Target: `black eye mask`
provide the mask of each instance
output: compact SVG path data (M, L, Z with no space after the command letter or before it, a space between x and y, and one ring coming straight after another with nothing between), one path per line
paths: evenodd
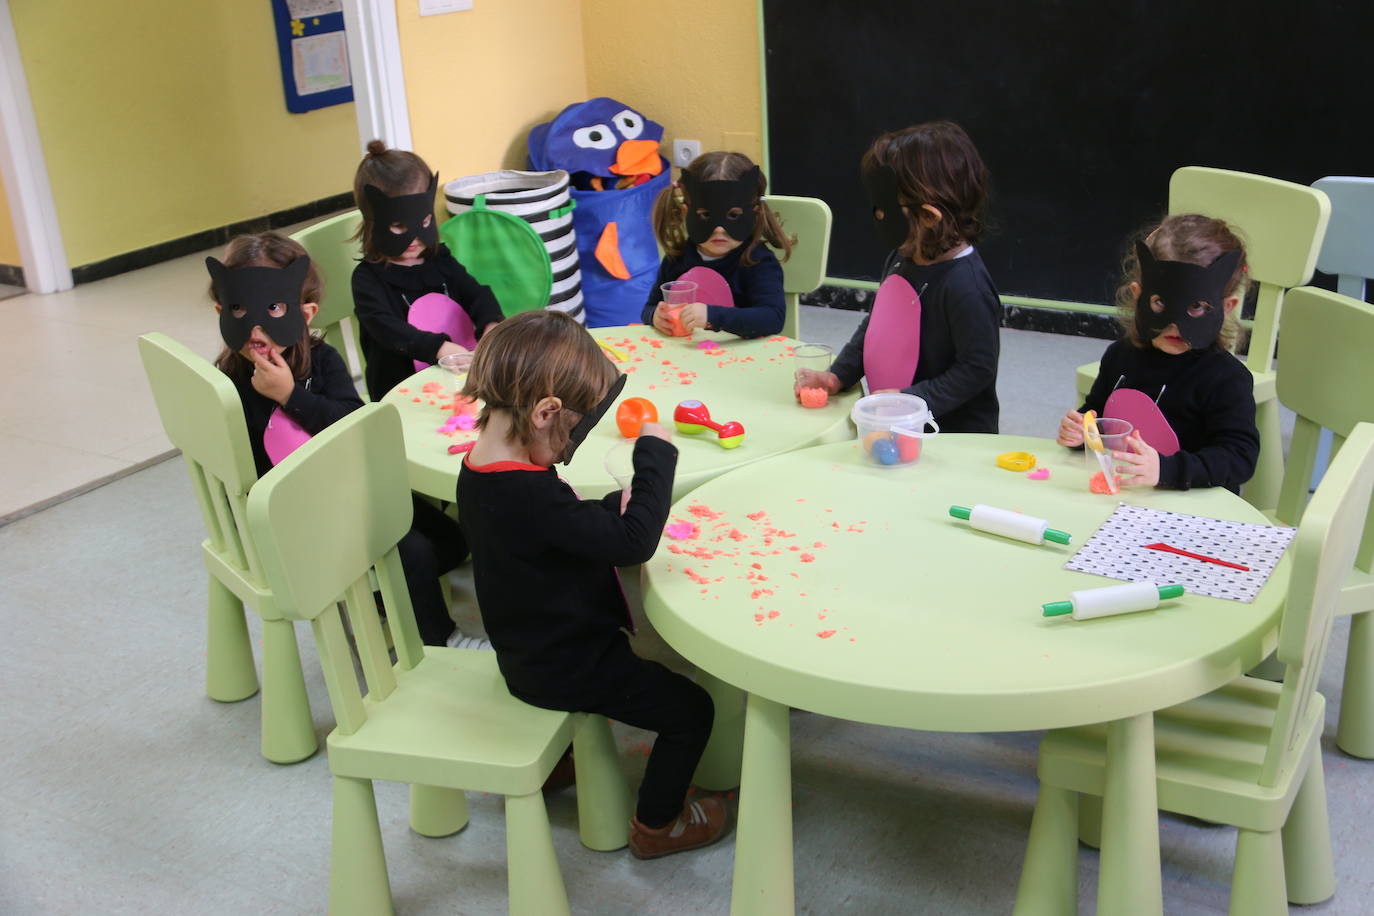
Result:
M689 240L696 245L705 244L717 227L721 227L735 241L746 242L751 238L756 220L755 207L761 173L755 165L737 179L698 181L684 170L680 179L685 193L687 206L686 225ZM731 210L739 210L738 214L731 218Z
M213 257L206 257L206 265L212 280L215 298L220 307L220 329L223 340L230 349L237 352L247 343L255 326L259 327L278 345L288 347L300 341L305 334L307 323L301 307L301 297L310 262L309 256L302 255L285 267L279 268L253 266L230 269ZM271 307L282 303L286 307L283 315L275 317L270 314ZM235 317L236 310L242 310L242 317Z
M574 427L570 430L568 440L560 457L563 464L568 465L574 456L575 451L614 403L627 383L627 375L621 374L611 386L607 393L593 410L584 414Z
M1136 328L1141 340L1151 340L1172 324L1176 325L1181 336L1194 349L1206 348L1215 341L1225 319L1224 290L1242 254L1239 250L1227 252L1206 267L1179 261L1157 260L1146 244L1137 240L1136 251L1140 266L1141 292L1136 305ZM1164 306L1163 311L1156 313L1150 306L1152 296L1158 296ZM1210 307L1201 308L1201 302Z
M387 258L400 257L413 240L418 238L427 249L434 248L438 242L437 226L434 218L434 203L438 177L437 172L432 175L427 191L408 195L390 196L374 185L364 185L364 191L372 212L372 245ZM398 233L391 232L391 224L400 224L406 230ZM429 226L423 225L426 217L430 218Z
M909 221L899 201L897 177L895 172L889 165L880 165L873 171L863 173L861 177L872 206L875 226L880 239L884 246L891 249L899 248L906 242L909 234ZM884 214L882 220L876 216L879 210Z

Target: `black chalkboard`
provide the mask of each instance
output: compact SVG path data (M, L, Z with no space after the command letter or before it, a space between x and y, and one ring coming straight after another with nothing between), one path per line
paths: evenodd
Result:
M771 191L825 198L835 212L829 275L860 279L875 279L883 258L858 176L858 160L872 139L883 131L943 117L958 122L969 132L992 172L991 214L995 228L979 247L1002 293L1097 302L1110 301L1127 235L1164 212L1169 175L1182 165L1206 165L1258 173L1306 184L1326 175L1374 175L1374 77L1368 54L1374 30L1374 5L1366 3L1183 2L1074 0L970 0L942 4L871 0L764 0Z

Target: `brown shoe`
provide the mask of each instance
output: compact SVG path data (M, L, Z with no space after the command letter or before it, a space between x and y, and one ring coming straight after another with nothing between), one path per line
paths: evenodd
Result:
M687 802L678 818L669 824L659 828L647 828L632 816L628 846L632 854L638 859L650 859L707 846L718 840L724 833L728 823L728 809L715 797L706 797L699 800Z

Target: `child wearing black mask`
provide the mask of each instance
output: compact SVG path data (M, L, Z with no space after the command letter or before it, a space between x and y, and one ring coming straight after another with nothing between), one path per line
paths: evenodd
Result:
M1154 402L1171 432L1156 435L1154 444L1141 434L1140 422L1128 441L1130 451L1113 451L1122 486L1154 486L1179 489L1219 486L1235 491L1253 475L1259 451L1252 374L1230 351L1238 337L1237 309L1245 292L1246 268L1243 243L1224 221L1194 214L1169 216L1142 241L1136 241L1126 262L1125 279L1117 294L1124 336L1105 351L1095 383L1079 411L1069 411L1061 421L1057 442L1068 447L1083 446L1083 411L1092 410L1101 416L1115 390L1132 388Z
M781 250L786 261L796 240L787 236L779 220L763 199L767 182L760 169L744 154L720 151L703 154L682 170L679 181L660 193L653 210L654 231L665 254L641 319L666 335L684 336L697 328L724 331L746 339L780 333L786 317L782 267L774 253L763 242ZM662 285L673 280L698 281L700 271L713 271L720 278L698 284L702 291L715 288L720 294L671 310L663 303Z

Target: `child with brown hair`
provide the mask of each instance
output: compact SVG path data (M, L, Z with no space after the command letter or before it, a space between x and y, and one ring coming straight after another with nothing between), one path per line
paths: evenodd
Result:
M473 552L474 576L480 610L506 683L513 696L541 708L594 713L658 733L640 788L628 844L636 857L650 858L714 843L724 831L728 812L716 798L685 802L690 780L711 733L714 709L708 693L690 680L634 653L623 629L631 623L614 567L644 563L655 553L668 514L677 453L664 427L646 422L633 450L634 478L628 493L618 490L600 499L582 501L551 467L571 460L578 445L614 402L625 382L592 337L572 318L557 312L532 310L503 321L478 345L463 394L483 402L477 443L464 460L456 487L459 518Z
M778 334L784 325L786 308L781 264L765 242L781 250L786 261L796 240L786 235L780 221L763 199L767 185L765 176L749 158L740 153L719 151L701 154L682 170L679 181L664 190L655 202L652 219L656 236L665 254L641 319L669 336L675 332L674 321L662 303L662 285L697 269L707 268L718 273L728 286L734 305L698 302L687 304L676 317L687 332L700 328L727 332L746 338Z
M366 361L365 375L368 392L375 401L415 372L414 362L437 363L442 356L468 351L444 333L423 330L407 322L410 308L422 295L440 293L454 300L470 318L477 339L504 316L492 291L472 277L439 240L434 212L437 177L416 153L386 148L381 140L372 140L355 174L354 197L363 219L359 234L363 258L352 274L353 300L360 328L359 343Z
M212 279L211 291L226 346L214 363L233 381L241 400L258 476L266 474L274 464L265 444L268 427L281 415L295 422L309 435L315 435L362 405L343 357L309 329L321 294L321 281L305 250L297 242L271 232L236 237L229 243L222 262L210 256L205 260ZM465 648L487 648L487 641L464 636L454 625L437 578L465 559L467 551L457 524L428 502L415 498L413 526L398 546L422 640L426 645L455 645Z
M1253 475L1259 452L1252 374L1230 351L1239 335L1238 308L1247 288L1244 243L1225 221L1194 214L1169 215L1141 241L1135 241L1124 263L1124 279L1116 295L1124 335L1103 354L1096 380L1079 411L1070 410L1061 421L1057 441L1070 448L1083 446L1083 411L1093 410L1100 416L1110 395L1119 388L1136 389L1154 401L1177 440L1177 450L1163 455L1135 430L1128 441L1130 451L1113 451L1123 486L1155 486L1182 489L1220 485L1235 492Z
M1001 302L991 278L974 245L982 236L989 172L966 132L954 122L935 121L885 134L876 139L861 159L861 174L871 202L879 234L892 251L884 268L883 278L897 273L908 281L921 302L919 357L913 379L901 391L923 398L945 432L997 432L999 415L996 382L1000 346ZM795 389L820 387L831 395L850 388L864 376L864 347L870 319L865 319L828 371L799 371Z

